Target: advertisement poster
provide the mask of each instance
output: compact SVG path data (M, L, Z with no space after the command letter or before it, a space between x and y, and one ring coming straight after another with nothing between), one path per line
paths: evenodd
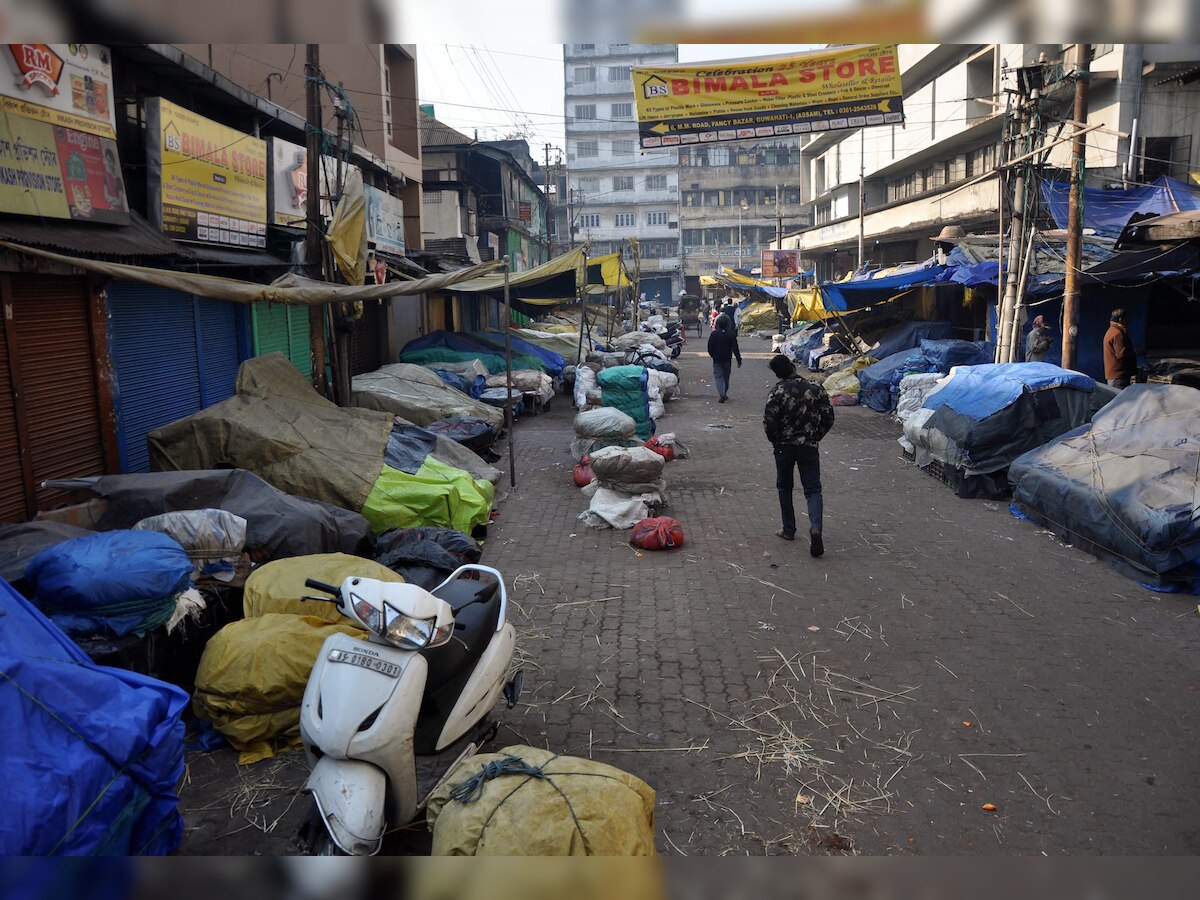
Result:
M0 76L0 108L7 113L115 140L115 120L113 107L111 58L107 47L99 44L6 44L0 53L5 59L0 68L7 67L10 77Z
M217 123L158 97L147 99L147 152L150 170L152 217L169 238L246 248L265 248L266 241L267 203L267 143Z
M120 224L129 222L127 199L115 141L92 134L55 126L53 131L71 219Z
M307 195L307 152L305 147L277 138L271 138L271 205L269 221L274 225L301 228L305 227ZM319 174L321 193L321 215L327 219L332 218L333 204L330 198L336 192L337 160L330 156L323 156ZM343 163L343 179L347 176L349 170L357 167Z
M800 272L800 250L796 249L789 250L769 250L761 252L761 277L766 278L792 278Z
M403 200L371 187L365 187L367 206L367 225L368 241L372 242L378 250L403 256L406 251L404 228Z
M0 130L0 207L4 212L49 218L68 219L70 215L53 129L50 125L8 115L5 119L7 127Z
M686 65L632 68L641 148L649 148L752 139L784 135L903 123L901 76L896 45L873 45L834 48L779 57Z

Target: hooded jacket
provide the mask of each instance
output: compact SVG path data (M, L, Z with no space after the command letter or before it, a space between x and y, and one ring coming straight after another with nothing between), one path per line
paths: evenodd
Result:
M729 364L734 356L740 365L742 361L736 335L727 316L723 314L717 318L716 329L709 336L707 348L708 354L715 363Z

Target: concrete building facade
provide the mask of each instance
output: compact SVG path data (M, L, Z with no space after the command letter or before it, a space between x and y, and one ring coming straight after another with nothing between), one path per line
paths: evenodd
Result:
M677 64L679 47L673 44L564 44L564 94L567 152L567 201L560 235L570 247L588 241L594 256L618 250L627 238L637 238L640 247L642 288L649 298L658 293L665 300L683 289L680 249L678 153L674 148L644 152L639 149L631 71L632 66Z

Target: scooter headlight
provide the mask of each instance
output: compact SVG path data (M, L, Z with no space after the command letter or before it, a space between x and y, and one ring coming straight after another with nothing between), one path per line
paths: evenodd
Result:
M419 619L406 615L389 604L384 603L384 628L381 635L390 643L400 648L420 650L430 645L436 630L436 618Z

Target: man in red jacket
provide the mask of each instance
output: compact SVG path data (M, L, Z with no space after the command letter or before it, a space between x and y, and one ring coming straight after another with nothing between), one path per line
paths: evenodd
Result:
M1118 308L1113 310L1110 316L1110 326L1104 338L1103 350L1105 375L1108 385L1119 390L1128 386L1137 372L1137 357L1131 341L1126 323L1126 317L1123 309Z

